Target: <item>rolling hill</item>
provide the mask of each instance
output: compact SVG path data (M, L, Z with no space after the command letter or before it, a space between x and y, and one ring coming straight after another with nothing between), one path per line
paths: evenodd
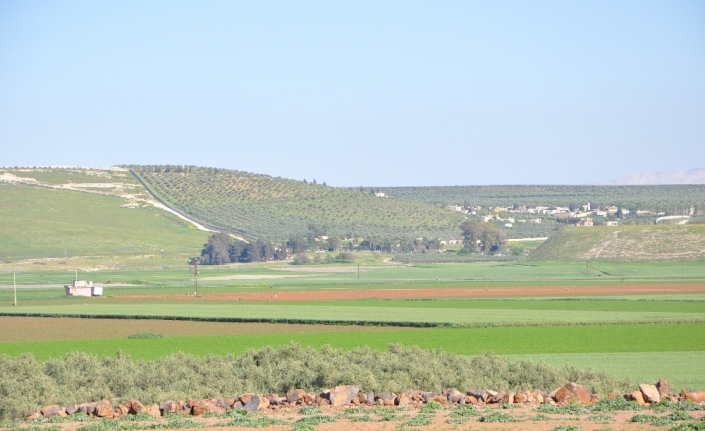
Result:
M529 260L568 261L600 260L623 261L672 261L701 260L705 259L705 225L635 225L637 226L595 227L569 227L562 229L530 254Z
M211 168L154 166L129 166L163 199L177 209L201 221L215 225L238 230L255 237L273 240L285 240L294 235L305 235L312 225L330 235L349 237L405 238L426 236L456 238L460 235L459 224L464 220L464 216L433 205L399 199L378 197L366 190L337 188L239 171Z
M97 257L119 257L143 255L171 256L170 260L185 261L185 256L198 254L208 235L173 215L146 202L150 197L143 188L129 173L94 170L66 169L26 169L22 170L0 170L0 259L5 262L27 259L52 259L58 261L79 257L94 259L96 264L103 262Z

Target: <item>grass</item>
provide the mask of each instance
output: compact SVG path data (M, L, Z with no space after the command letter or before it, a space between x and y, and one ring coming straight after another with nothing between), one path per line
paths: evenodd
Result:
M28 305L16 308L0 307L0 312L31 315L128 317L141 316L156 318L188 318L209 320L254 321L278 321L296 323L339 322L343 323L372 322L399 324L404 321L414 325L453 324L474 326L499 325L591 324L659 322L680 322L705 319L705 314L691 312L687 313L640 311L625 312L617 311L596 311L552 310L548 313L541 309L504 309L458 308L450 310L442 308L367 306L337 306L334 301L331 305L294 305L286 303L243 303L238 301L224 302L205 302L191 303L183 301L163 302L147 302L135 300L128 302L97 301L77 303L65 300L59 305Z
M705 225L636 225L614 227L598 226L590 228L567 227L551 237L529 255L529 260L573 261L601 259L628 261L637 260L646 261L697 260L702 261L705 257Z
M120 197L65 190L47 189L38 187L0 183L0 219L4 220L0 228L0 260L40 258L66 259L64 263L67 267L72 256L108 256L115 261L115 256L122 257L156 253L161 256L172 256L172 260L185 260L187 256L198 252L208 236L205 232L191 229L181 220L162 210L155 208L120 208L126 201Z
M682 368L684 361L700 358L705 350L705 325L699 324L621 325L489 328L427 329L364 332L306 333L288 333L171 337L160 339L125 339L66 340L0 343L0 353L15 355L31 351L37 358L59 357L68 352L77 350L99 355L112 356L119 349L139 359L151 359L180 351L202 356L209 354L239 354L247 349L270 345L278 346L287 344L291 341L318 348L326 344L345 349L367 346L373 349L384 350L389 343L400 343L430 349L441 349L464 356L490 351L503 355L523 355L512 359L523 358L541 360L540 354L588 354L583 362L575 362L583 367L590 366L590 354L605 354L604 360L595 364L607 366L611 354L618 353L624 354L622 364L628 361L628 354L643 352L643 360L655 352L683 352L683 360L670 367L668 361L658 362L658 370L679 371L680 375L698 368ZM546 362L559 363L561 358L557 356L546 356ZM566 364L579 357L564 358ZM622 365L621 370L630 370Z

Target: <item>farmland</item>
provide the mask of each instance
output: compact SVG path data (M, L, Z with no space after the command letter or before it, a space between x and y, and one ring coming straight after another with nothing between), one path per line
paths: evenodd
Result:
M366 191L336 188L307 182L278 178L246 172L204 168L190 168L180 170L163 167L133 166L135 170L160 197L183 212L205 222L241 231L254 236L275 240L282 240L294 235L305 235L312 224L325 229L326 234L344 237L405 237L430 236L459 237L458 225L464 220L462 216L432 205L396 199L378 198Z

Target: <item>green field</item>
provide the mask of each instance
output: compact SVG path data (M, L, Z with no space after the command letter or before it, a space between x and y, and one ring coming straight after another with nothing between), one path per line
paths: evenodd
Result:
M77 256L103 256L114 265L124 264L115 256L126 257L145 254L170 258L166 261L185 261L186 256L197 254L208 236L206 232L198 231L174 216L158 208L120 208L126 201L118 197L77 191L49 189L32 186L0 183L0 218L2 222L0 229L0 259L6 261L34 258L56 258L55 264L72 265L70 258ZM105 264L104 260L96 260L96 264Z
M705 257L705 225L634 225L626 226L565 227L528 255L530 260L557 261L580 261L601 259L607 261L678 261L693 260L702 262Z

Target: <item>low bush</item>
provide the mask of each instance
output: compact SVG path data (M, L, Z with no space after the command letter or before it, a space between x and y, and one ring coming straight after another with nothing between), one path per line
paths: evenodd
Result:
M537 389L550 391L571 380L601 392L626 390L631 384L602 372L584 371L569 367L558 369L531 362L512 362L489 353L471 358L444 352L392 344L384 352L363 348L346 351L325 346L318 350L293 343L276 349L268 347L257 350L251 349L240 356L214 356L200 357L182 353L169 355L152 361L135 361L120 351L115 357L100 358L81 352L70 353L63 357L40 362L28 353L13 358L7 355L0 355L0 418L22 418L38 407L52 404L67 405L106 399L114 404L136 398L147 404L172 399L230 397L247 392L260 393L284 393L297 387L312 392L339 385L352 384L361 386L363 390L401 392L415 389L438 392L446 388L484 388L509 391Z
M155 333L146 332L142 332L140 333L136 333L128 336L127 338L130 339L160 339L164 338L164 335Z

